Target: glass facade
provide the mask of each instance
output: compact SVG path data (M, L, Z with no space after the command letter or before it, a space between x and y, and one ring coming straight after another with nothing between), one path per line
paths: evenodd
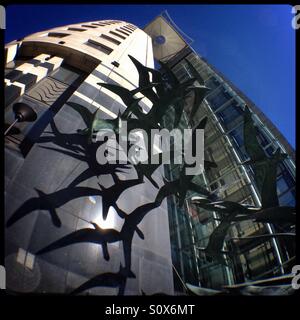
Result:
M231 240L235 237L253 236L276 231L278 226L270 225L248 221L237 223L231 227L223 248L226 265L209 260L205 253L197 249L206 247L211 233L218 226L220 219L217 213L208 211L198 207L191 202L191 193L186 201L184 210L179 210L176 206L173 199L168 201L173 259L177 273L174 273L175 289L179 291L184 291L183 282L215 289L220 288L224 285L265 278L286 272L290 272L290 263L295 256L294 244L284 241L267 240L260 238L243 241ZM204 171L201 184L205 184L222 199L238 202L244 204L259 206L260 200L257 191L251 166L241 166L240 163L250 159L244 147L243 116L243 107L246 103L240 95L226 81L195 53L191 52L184 59L177 61L174 65L171 58L168 62L179 81L183 82L192 77L191 73L185 60L189 60L197 71L204 84L211 89L190 124L196 124L205 116L209 118L205 130L205 159L216 162L218 167ZM295 172L293 160L289 157L280 163L278 168L277 189L280 205L295 206ZM254 115L258 139L266 154L271 155L279 147L283 149L275 137L258 117ZM174 179L175 171L172 167L166 170ZM190 106L186 105L185 120L189 117ZM292 226L286 225L283 231L290 231ZM190 121L186 121L183 126L188 127Z

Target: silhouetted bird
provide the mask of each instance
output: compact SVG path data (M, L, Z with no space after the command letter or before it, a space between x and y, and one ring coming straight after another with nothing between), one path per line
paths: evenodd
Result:
M98 109L97 109L93 112L92 112L87 108L84 106L77 103L71 102L67 102L66 105L70 107L74 110L79 113L83 120L86 126L86 128L77 130L77 132L82 134L87 135L91 138L92 132L92 125L96 115L98 111Z
M238 221L253 220L256 222L271 223L277 224L284 223L296 223L296 211L294 207L286 206L281 206L263 209L263 208L252 206L253 205L241 204L230 201L221 201L213 202L206 198L196 197L191 201L198 206L210 211L214 211L225 216L235 212L238 214L231 220L236 222Z
M168 64L160 60L160 61L157 62L160 64L163 75L166 77L166 81L171 88L172 88L179 84L180 83L179 81L172 70L168 65Z
M253 212L256 212L261 209L248 205L243 205L235 202L229 201L216 201L214 202L202 197L194 197L197 199L192 199L193 203L207 210L217 212L223 216L220 223L213 231L210 236L208 244L206 248L198 248L199 250L204 251L207 255L221 263L226 265L223 255L223 250L222 250L226 235L231 226L233 222L237 221L240 217L241 220L252 219L253 217Z
M95 140L96 135L99 130L107 130L115 132L116 134L118 133L120 116L120 110L118 116L119 117L112 119L105 119L97 118L96 116L99 109L96 109L93 113L89 111L86 107L76 103L72 102L67 102L66 104L68 105L79 113L83 119L86 125L86 128L82 130L78 130L76 131L85 136L89 136L87 140L89 144L93 141Z
M148 86L151 84L150 79L149 73L149 69L142 64L136 59L133 56L129 55L128 56L134 64L139 74L139 88L145 88L147 89L142 89L140 92L146 97L153 103L154 103L158 100L158 96L157 95L153 90L153 88Z
M191 175L186 175L185 170L187 166L186 163L182 168L178 179L169 182L165 180L165 185L161 188L156 197L155 201L161 203L165 197L173 194L178 197L179 201L179 206L182 206L186 197L188 190L194 191L198 193L207 196L209 199L215 196L205 188L191 181L195 177Z
M52 132L44 132L47 133L51 133L54 135L52 136L43 136L39 138L38 143L46 143L51 142L56 145L71 151L78 153L84 153L86 149L87 145L87 141L86 137L78 133L65 134L60 132L57 127L53 119L50 123L51 128Z
M188 289L192 294L192 295L203 296L207 296L222 295L224 294L223 291L213 289L202 287L192 285L188 283L186 283L186 286Z
M40 190L35 189L39 196L37 197L31 198L24 202L14 213L8 220L6 225L9 227L22 218L28 214L35 210L48 210L51 216L52 221L55 226L59 227L61 226L61 222L55 210L68 202L77 198L88 196L102 196L102 191L93 188L85 187L76 187L74 188L67 188L54 192L50 194L46 194Z
M146 87L148 88L141 88L139 87L135 89L131 90L129 90L121 86L116 85L107 83L98 83L96 84L107 89L119 96L127 107L135 103L138 99L133 97L135 96L134 95L154 86L156 86L155 82L150 84Z
M125 264L125 269L128 273L131 269L131 259L132 241L135 231L140 238L144 239L144 236L142 232L138 227L141 222L147 213L148 214L152 209L159 207L160 203L152 202L154 203L148 203L140 206L134 210L129 214L127 214L122 210L120 208L116 208L117 211L119 211L119 215L126 215L125 220L122 228L120 232L123 243L123 247Z
M192 64L188 59L184 59L188 66L188 68L191 73L192 77L194 77L198 82L200 86L194 86L191 91L194 93L194 102L189 116L191 121L194 117L196 113L199 108L201 103L207 94L210 90L209 88L205 86L203 78L201 76L198 71Z
M107 217L109 209L111 206L116 209L117 207L116 203L120 195L127 189L134 186L142 183L141 179L137 178L139 179L126 180L122 181L122 180L117 181L114 185L108 188L103 188L105 187L98 185L101 189L102 197L102 209L103 219L105 220Z
M175 158L179 157L182 153L171 148L170 151L164 151L160 153L154 153L152 149L153 148L149 148L148 155L148 161L146 162L140 162L134 165L135 168L140 179L143 180L144 176L157 188L159 188L159 186L156 181L152 178L153 173L164 163L164 159L170 159L170 163L173 163Z
M244 204L240 204L236 202L230 201L217 201L213 202L208 199L202 198L204 199L192 200L192 202L201 207L205 209L210 211L214 211L224 215L227 215L234 212L238 212L239 215L250 215L259 210L261 209L250 205Z
M75 295L89 289L96 287L106 287L119 288L118 296L119 295L123 295L124 293L127 278L136 278L135 274L134 273L130 271L129 273L125 271L123 267L120 264L120 269L118 273L114 273L110 272L101 274L96 276L82 284L82 285L70 293L71 295Z
M245 149L251 159L242 164L247 164L252 166L254 171L255 177L255 181L261 197L262 208L275 207L279 205L276 187L277 169L278 163L287 157L286 153L281 155L279 147L276 151L270 158L266 155L257 138L257 130L254 124L249 108L245 105L244 118L244 139Z
M249 216L242 217L238 217L234 220L237 221L241 221L249 219L253 219L256 222L268 223L279 224L290 223L295 224L296 222L296 208L288 206L279 206L277 207L273 207L264 209L258 208L257 212L254 213Z
M256 296L261 295L265 296L272 295L272 296L276 295L280 296L285 295L290 295L296 292L291 285L294 274L288 274L286 275L259 280L246 282L233 285L224 286L224 289L228 292L235 295L239 294L244 295L250 296L252 295Z
M165 82L162 75L160 71L147 67L145 67L147 71L151 73L152 75L152 82L158 84L155 86L156 92L157 90L157 95L160 97L164 95L166 90L165 86Z
M224 255L223 247L225 239L225 238L234 218L238 213L237 211L234 211L223 218L219 225L214 229L209 238L209 241L206 247L207 248L198 248L199 250L204 251L207 255L223 265L227 265L226 261L223 255Z
M185 105L186 104L185 99L187 95L192 89L191 85L194 83L195 79L189 79L182 83L175 85L171 90L166 92L164 96L161 97L154 110L156 114L154 115L159 122L167 111L169 106L172 105L174 110L174 114L175 114L173 127L175 128L178 127L180 120L182 116Z
M38 251L35 255L40 255L54 250L74 244L79 243L93 243L98 244L102 246L104 260L109 260L110 257L107 246L108 243L112 243L120 241L120 232L114 229L103 229L95 223L91 223L95 229L87 228L80 229L73 232L52 243L44 248Z

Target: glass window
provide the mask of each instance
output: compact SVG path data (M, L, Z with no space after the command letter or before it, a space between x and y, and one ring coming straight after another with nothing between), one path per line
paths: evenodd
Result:
M78 28L74 27L69 27L68 30L75 31L79 31L80 32L88 30L86 29Z
M82 25L82 27L94 28L98 28L96 26L88 25Z
M127 36L131 35L130 34L119 29L117 29L115 30Z
M61 38L62 38L70 35L66 33L52 32L50 32L48 35L48 37Z
M90 39L85 43L85 44L102 52L103 53L107 54L108 55L114 50L102 44L97 42Z
M236 146L240 147L244 145L243 128L243 126L239 126L239 127L235 129L230 132L230 136L232 137L234 142L236 145Z
M289 187L283 176L279 176L281 177L277 178L277 192L278 194L282 194L284 192L289 189Z
M262 131L262 130L257 128L256 132L257 138L259 142L263 147L270 143L270 141L267 137Z
M124 40L127 39L125 37L113 31L110 31L108 32Z
M289 188L293 187L295 185L295 181L287 169L286 170L286 167L284 171L282 171L282 175L285 181Z
M238 153L242 160L246 160L248 157L248 155L245 149L244 145L243 126L244 125L242 125L237 128L231 131L229 134L231 138L232 142L235 147L235 149Z
M221 111L215 114L218 116L222 123L228 131L229 130L233 128L233 127L237 125L237 118L239 118L241 119L243 113L241 109L241 108L236 101L233 101L231 104L226 107Z
M104 34L103 33L100 37L109 41L115 44L119 45L121 42L115 39Z
M295 195L293 190L288 192L287 192L283 194L283 195L279 197L279 202L281 206L295 206Z
M92 25L99 26L106 26L104 24L96 23L91 23Z
M127 27L121 27L119 28L125 31L125 32L132 33L132 31L127 29L125 28Z
M220 82L214 77L210 77L207 81L206 79L205 86L206 86L212 90L216 89L220 84Z
M268 154L266 155L272 156L275 150L273 146L269 146L269 147L265 149L265 152Z
M209 103L211 108L215 111L216 110L232 98L230 94L229 93L224 91L224 88L220 88L217 93L207 97L206 99Z

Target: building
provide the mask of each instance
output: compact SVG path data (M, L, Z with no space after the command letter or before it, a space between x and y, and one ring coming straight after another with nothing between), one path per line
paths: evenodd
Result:
M194 117L189 119L192 96L187 99L183 116L180 123L181 128L191 127L207 115L208 121L205 130L205 158L217 162L218 168L206 171L198 180L222 199L259 206L260 202L251 167L239 165L248 157L243 146L242 117L241 108L246 102L252 111L259 130L259 139L267 154L271 154L278 147L290 156L279 165L277 182L280 205L295 205L295 162L293 149L262 112L231 83L193 50L190 39L175 25L167 15L160 15L142 30L132 24L121 21L98 21L60 27L37 33L10 43L6 47L5 88L5 121L9 126L14 120L13 105L18 102L24 102L33 108L39 116L35 122L16 123L15 130L5 137L5 213L7 222L28 199L46 199L46 207L30 203L24 207L29 213L6 229L6 251L7 287L14 292L38 292L69 293L86 281L100 274L105 274L114 285L89 289L84 294L117 294L122 286L125 294L157 293L180 294L185 291L184 282L209 288L220 288L224 285L259 279L290 272L290 267L295 255L295 242L285 240L252 240L241 242L229 239L239 236L249 236L276 232L276 225L247 222L240 223L232 227L223 250L239 252L234 258L225 255L226 266L210 260L196 248L206 247L210 235L219 223L219 216L194 205L192 199L197 194L189 193L183 209L179 209L172 197L146 215L139 227L145 236L142 240L137 231L133 238L131 256L131 269L135 276L124 280L120 272L120 265L126 265L124 242L107 242L107 249L97 244L78 243L41 255L36 255L37 251L71 232L85 228L91 228L90 220L102 227L122 230L123 221L112 207L109 211L107 219L102 220L102 200L96 195L74 198L69 202L70 186L86 169L87 165L77 154L81 152L77 129L85 130L86 124L73 104L79 104L101 119L112 119L126 108L119 96L96 83L102 82L119 85L133 91L138 85L138 74L128 55L132 55L147 67L154 68L154 59L165 61L180 81L190 78L195 70L202 81L211 90ZM157 192L148 180L127 190L117 201L119 207L129 213L142 204L153 201ZM81 181L80 186L96 188L98 181L107 188L113 184L112 175L104 172L99 178L95 177ZM163 173L172 180L178 175L178 167L170 165L161 168L155 174L155 179L161 187ZM53 225L54 220L53 206L61 222L61 227ZM133 176L135 172L117 173L119 179ZM142 99L143 110L149 110L151 105L147 99ZM172 114L168 114L165 120L165 126L172 122ZM105 250L109 252L110 260L104 259ZM111 273L118 274L117 280Z
M68 246L40 256L34 255L37 251L54 241L76 230L84 228L92 228L90 221L96 222L103 228L114 228L120 231L123 221L111 207L105 222L102 218L101 196L80 197L69 200L68 195L74 189L66 187L87 168L87 163L76 157L80 150L77 129L84 129L86 125L79 113L67 104L75 103L92 112L97 111L97 118L110 119L117 116L119 110L124 112L125 106L121 99L110 91L96 84L100 82L116 84L132 90L138 86L138 72L128 56L130 54L146 66L153 68L154 64L151 38L143 31L128 22L111 21L97 21L60 27L40 32L10 43L6 47L5 88L5 123L10 124L14 121L13 105L18 102L24 102L33 108L38 116L37 121L17 123L14 130L5 137L5 207L6 221L29 199L36 198L40 195L54 194L54 206L61 223L60 227L53 225L48 210L39 210L35 201L31 212L25 205L28 214L6 229L6 255L7 285L8 289L17 292L29 292L68 293L96 275L104 273L119 273L121 263L124 268L123 246L120 241L106 244L110 258L107 262L104 258L100 244L81 243ZM172 267L167 209L166 205L161 205L145 217L139 226L144 235L145 241L135 233L132 244L131 269L136 276L127 280L125 294L151 294L158 291L173 294ZM146 182L126 190L118 200L118 206L128 214L138 206L153 200L155 188ZM104 172L99 179L95 177L83 181L80 186L96 188L98 180L104 186L108 187L113 184L111 175ZM120 284L112 287L98 287L90 290L90 294L117 294L119 289L124 283L119 279ZM67 155L71 150L76 152L74 156ZM146 100L142 106L149 109ZM53 150L58 147L66 153ZM126 172L125 176L130 176L133 172ZM118 178L124 179L120 172ZM56 193L64 189L64 193Z
M205 158L216 162L218 167L205 171L202 181L221 199L252 205L261 206L260 197L255 184L253 169L249 166L241 166L242 162L248 160L243 140L243 107L246 103L253 113L253 117L258 130L258 138L267 155L271 155L278 147L283 152L288 154L288 158L280 163L277 175L277 189L280 205L295 206L295 154L293 149L279 131L255 104L203 58L198 55L190 45L190 41L166 13L156 18L144 28L146 32L159 41L155 41L155 57L165 62L173 71L180 82L195 77L195 70L198 80L195 85L203 84L211 89L195 115L189 120L193 99L188 100L185 107L186 116L182 118L181 128L191 127L197 123L206 116L208 120L205 130ZM178 209L173 200L168 200L173 263L178 272L174 274L175 291L185 291L182 281L209 288L220 288L224 285L228 285L290 273L295 257L295 242L281 239L262 239L242 241L229 240L236 237L250 237L262 234L286 231L290 231L292 226L282 227L269 224L255 223L248 221L234 225L230 230L224 248L229 252L225 258L228 263L227 267L215 261L210 261L197 248L206 247L211 233L219 223L218 215L195 206L191 200L196 195L191 192L183 210ZM175 179L178 173L175 168L170 168L169 177ZM238 252L233 258L229 256L230 252ZM172 119L167 119L165 124L172 123ZM162 28L166 23L170 28Z

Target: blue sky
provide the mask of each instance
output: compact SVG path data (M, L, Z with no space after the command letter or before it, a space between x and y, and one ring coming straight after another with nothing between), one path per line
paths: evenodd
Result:
M94 20L109 19L125 20L142 28L149 22L166 9L174 22L187 34L194 40L193 47L198 53L204 57L249 97L273 122L288 140L293 147L295 147L295 31L291 26L292 15L291 6L285 5L116 5L11 5L7 7L7 15L5 39L6 43L32 33L62 25Z

